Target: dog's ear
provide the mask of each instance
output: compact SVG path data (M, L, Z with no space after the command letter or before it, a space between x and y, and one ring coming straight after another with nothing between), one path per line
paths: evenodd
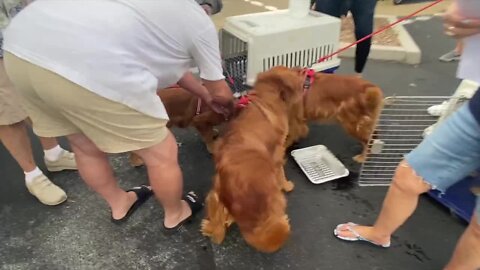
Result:
M258 75L257 80L258 83L264 82L265 83L269 83L277 87L280 94L281 99L286 102L292 101L295 102L301 97L303 86L303 81L301 77L298 72L292 69L282 66L278 66L269 70Z
M291 230L288 218L287 216L279 217L271 216L264 222L254 229L253 233L243 232L242 233L245 238L246 242L258 250L262 252L268 253L272 253L278 251L285 243L288 239L291 233Z
M281 82L280 87L280 96L285 102L289 101L293 102L297 102L300 98L302 96L303 82L300 76L298 76L298 73L292 70L288 69L289 70L283 70L278 73Z

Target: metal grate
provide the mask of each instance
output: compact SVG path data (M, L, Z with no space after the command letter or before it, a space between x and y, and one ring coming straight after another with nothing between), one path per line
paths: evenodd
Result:
M263 72L275 66L280 65L291 67L309 67L316 63L319 59L332 53L335 45L331 44L323 46L309 49L292 52L286 54L269 57L263 59Z
M229 86L234 91L234 95L238 97L250 88L246 83L248 52L247 43L241 40L225 30L221 29L220 32L220 46L222 54L224 67L224 75Z
M362 166L359 178L359 186L388 186L390 183L398 163L403 159L404 155L412 150L423 140L423 136L425 129L437 123L439 118L428 114L427 109L431 106L440 104L445 101L449 101L448 112L444 115L448 115L461 105L465 101L462 99L440 96L418 96L414 97L404 96L390 97L385 99L384 106L375 130L369 142L369 153L365 161Z

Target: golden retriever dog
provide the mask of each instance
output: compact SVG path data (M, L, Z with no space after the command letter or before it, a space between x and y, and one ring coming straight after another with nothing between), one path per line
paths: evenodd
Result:
M364 151L353 158L358 162L363 162L366 157L370 137L374 130L383 105L383 94L381 89L377 86L361 78L354 76L348 76L332 74L316 73L309 88L305 90L303 108L297 108L289 118L290 130L286 145L289 146L299 139L305 137L308 133L307 122L337 122L345 129L348 134L357 139L362 143ZM303 110L304 118L300 119L297 112Z
M216 168L213 186L206 199L206 216L202 223L201 232L215 243L220 244L224 239L227 228L235 221L243 237L249 245L262 252L275 252L284 245L290 234L290 227L288 218L286 214L286 198L282 191L291 191L294 187L293 183L287 180L283 168L284 163L285 143L288 132L288 116L291 108L302 101L302 78L298 76L298 72L284 67L277 67L259 74L252 90L249 94L250 103L229 123L229 127L225 134L215 142L215 150L213 154Z
M225 117L222 115L215 112L204 102L200 101L200 99L181 87L171 87L173 88L160 89L157 93L164 105L169 116L169 120L167 124L168 128L174 127L185 128L192 126L198 131L208 150L211 154L212 149L212 145L217 134L213 128L225 122ZM131 165L135 167L143 165L143 160L137 155L133 153L130 153L129 161Z

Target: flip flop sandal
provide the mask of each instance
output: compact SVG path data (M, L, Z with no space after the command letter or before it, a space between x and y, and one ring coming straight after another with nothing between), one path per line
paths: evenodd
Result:
M350 241L354 242L355 241L362 241L370 243L376 246L386 248L390 247L391 243L390 242L386 244L378 244L362 237L361 235L352 228L355 226L357 226L357 224L350 222L349 223L343 224L338 225L334 230L334 235L341 240ZM343 227L341 226L345 226L348 231L352 233L355 237L350 237L340 236L339 231L340 227Z
M171 228L167 228L163 223L163 230L165 234L171 235L176 233L186 224L191 222L195 216L203 207L204 206L199 197L192 191L191 191L187 193L187 194L183 196L183 200L186 201L191 209L191 215L183 220L175 226Z
M115 219L111 216L111 221L116 224L121 224L128 220L129 217L142 205L153 195L153 191L146 185L140 185L142 186L135 187L126 191L127 192L133 192L137 195L137 200L135 201L127 212L125 216L120 219Z

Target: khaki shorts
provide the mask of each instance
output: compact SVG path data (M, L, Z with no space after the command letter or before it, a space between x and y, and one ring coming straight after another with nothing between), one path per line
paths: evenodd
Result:
M25 101L25 108L33 123L33 130L38 136L47 137L57 137L80 133L88 137L102 151L108 153L119 153L147 148L163 141L169 133L166 126L167 120L155 118L144 114L124 105L102 97L54 73L19 58L9 53L5 52L4 58L6 71L19 93Z
M0 125L9 125L17 123L27 118L27 114L22 107L22 103L16 92L5 71L3 60L0 60Z

